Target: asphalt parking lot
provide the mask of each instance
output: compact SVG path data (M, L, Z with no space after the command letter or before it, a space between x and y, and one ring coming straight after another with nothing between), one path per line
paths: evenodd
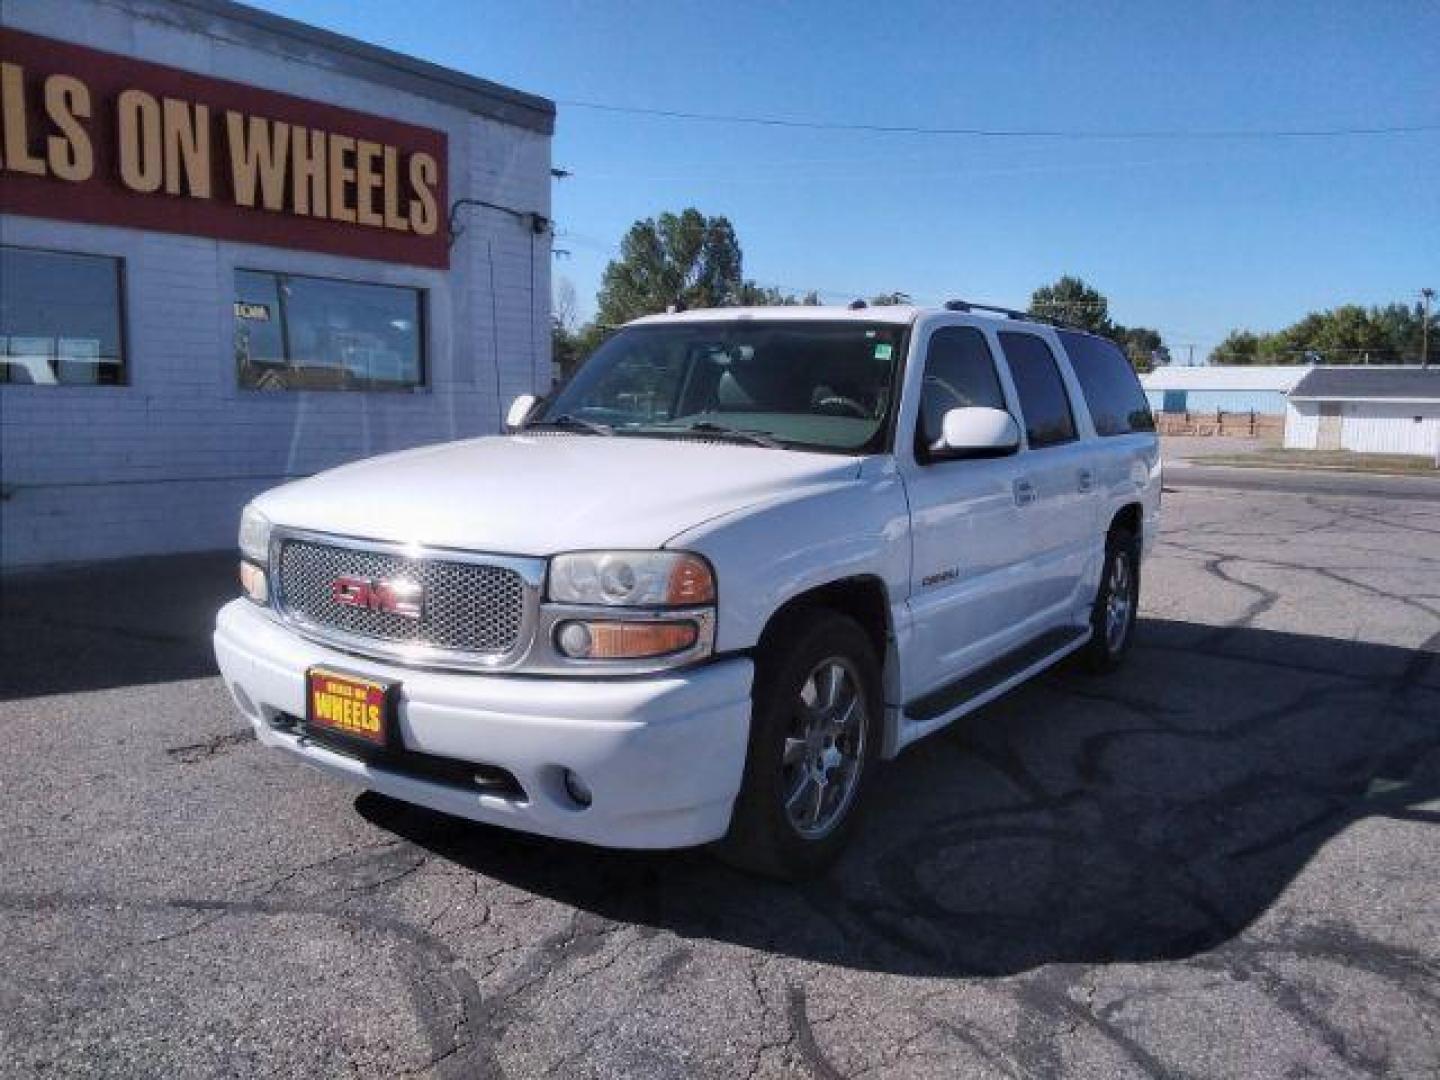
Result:
M860 842L830 878L799 888L743 878L702 854L614 854L471 826L346 789L258 748L234 715L208 655L208 620L233 587L230 556L161 560L5 581L0 660L0 1074L11 1076L676 1076L1437 1077L1440 1064L1440 499L1380 497L1356 486L1295 492L1196 486L1179 474L1165 497L1165 534L1146 572L1140 641L1125 671L1099 680L1063 668L908 752L885 772Z

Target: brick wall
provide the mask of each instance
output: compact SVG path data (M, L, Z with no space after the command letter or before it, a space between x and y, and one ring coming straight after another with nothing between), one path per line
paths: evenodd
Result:
M128 385L121 387L51 387L0 385L0 565L6 567L232 546L240 508L255 492L366 455L496 431L506 403L516 394L549 386L549 242L512 217L484 209L467 209L446 271L27 217L0 216L0 243L116 256L124 260ZM549 215L550 137L326 69L304 55L283 56L225 36L223 21L194 19L153 0L3 0L0 24L442 129L449 135L450 198L468 196ZM233 356L232 285L237 266L421 288L427 292L427 386L418 393L258 393L238 390Z

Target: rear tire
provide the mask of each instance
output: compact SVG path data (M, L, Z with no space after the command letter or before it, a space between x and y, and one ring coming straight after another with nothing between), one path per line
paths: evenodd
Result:
M1091 673L1102 674L1117 670L1132 645L1137 615L1140 581L1140 542L1128 529L1112 528L1106 539L1104 566L1091 617L1092 637L1081 653L1084 665Z
M883 711L880 666L868 635L854 619L826 609L815 609L790 616L768 631L757 658L747 760L729 832L718 848L721 858L742 869L790 881L821 874L843 850L855 827L868 783L877 766Z

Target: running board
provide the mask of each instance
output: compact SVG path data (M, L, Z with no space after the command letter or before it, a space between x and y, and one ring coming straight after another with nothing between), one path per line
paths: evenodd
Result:
M1044 633L976 670L906 704L898 733L897 750L997 698L1086 644L1093 634L1089 626L1082 628L1058 628Z

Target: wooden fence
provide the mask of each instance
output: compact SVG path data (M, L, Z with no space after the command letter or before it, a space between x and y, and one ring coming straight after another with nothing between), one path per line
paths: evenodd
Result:
M1163 435L1220 436L1271 438L1283 438L1285 420L1283 416L1258 413L1254 411L1230 411L1216 410L1211 412L1160 413L1157 418L1159 432Z

